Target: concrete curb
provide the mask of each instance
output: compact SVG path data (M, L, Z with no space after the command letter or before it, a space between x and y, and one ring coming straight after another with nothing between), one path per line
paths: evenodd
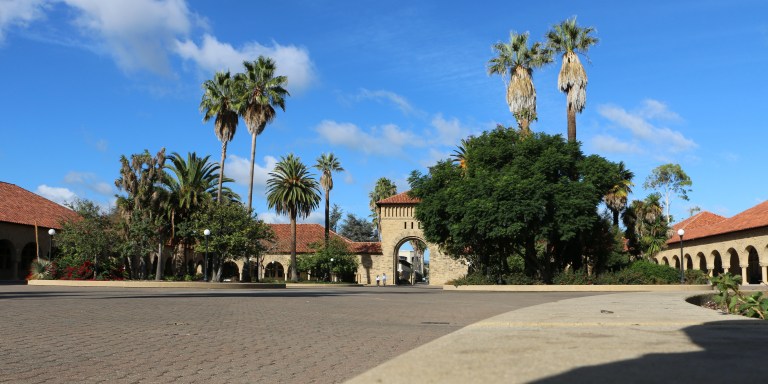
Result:
M314 289L321 288L340 288L359 287L363 287L363 284L321 284L299 283L285 283L285 288L295 289L310 288Z
M449 285L443 285L442 289L446 291L471 291L494 292L679 292L713 290L710 285L463 285L459 286Z
M30 286L54 286L77 287L104 287L127 288L171 288L204 289L281 289L286 288L286 284L270 283L226 283L204 282L181 282L159 281L131 281L127 280L121 281L65 280L30 280L26 283Z

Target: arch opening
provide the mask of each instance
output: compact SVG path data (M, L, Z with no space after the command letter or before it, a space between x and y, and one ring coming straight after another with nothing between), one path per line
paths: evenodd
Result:
M759 256L756 249L751 246L747 248L748 253L747 274L747 283L752 284L757 284L761 283L762 278L762 274L760 269L759 260Z
M415 236L408 236L397 242L394 249L392 277L388 282L399 285L413 285L418 283L427 282L430 251L429 247L423 239Z

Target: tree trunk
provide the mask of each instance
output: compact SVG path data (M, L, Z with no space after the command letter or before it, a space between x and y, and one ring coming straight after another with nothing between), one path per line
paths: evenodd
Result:
M613 215L613 225L616 227L620 226L619 225L619 214L620 214L619 210L611 210Z
M327 187L325 190L325 236L324 240L325 242L325 246L326 250L328 248L329 238L330 221L329 212L330 209L329 204L329 190Z
M227 142L225 139L222 143L222 152L220 164L220 171L218 183L217 202L220 203L222 196L222 191L224 172L224 164L226 156L227 146Z
M531 134L530 125L530 120L522 118L521 119L519 124L520 126L520 132L522 135L527 137Z
M252 210L252 201L253 187L254 171L255 163L256 145L257 135L254 131L252 134L251 157L250 171L249 188L248 202L248 206L249 214Z
M567 111L567 116L568 138L568 142L576 142L576 111L568 104Z
M296 215L292 214L290 219L291 231L291 260L290 264L291 282L298 282L297 266L296 249Z
M156 270L155 280L158 281L162 280L162 238L161 238L158 245L157 265Z

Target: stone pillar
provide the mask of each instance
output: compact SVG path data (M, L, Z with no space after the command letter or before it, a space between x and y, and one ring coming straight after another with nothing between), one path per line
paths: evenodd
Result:
M742 283L743 285L748 284L748 278L747 269L746 267L742 267L741 269Z
M768 278L767 280L768 270L768 264L759 264L760 266L761 276L761 280L763 284L768 284Z
M707 269L706 271L708 276L711 277L715 277L713 276L714 270L714 268L710 269Z

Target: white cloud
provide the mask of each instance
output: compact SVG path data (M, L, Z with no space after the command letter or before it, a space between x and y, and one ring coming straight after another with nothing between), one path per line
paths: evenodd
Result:
M201 46L189 39L177 40L175 46L175 52L184 59L193 61L201 68L211 73L224 70L230 70L236 72L241 70L243 61L256 59L261 55L273 58L277 66L276 74L288 76L288 91L301 91L307 88L313 82L315 77L313 65L306 49L290 45L286 46L273 42L271 47L262 45L257 42L251 42L238 49L228 43L220 42L216 37L205 33Z
M12 26L16 26L25 27L33 21L44 17L45 8L49 6L46 0L0 0L0 43L4 41L5 35L5 31Z
M678 115L668 110L663 104L647 99L644 106L639 112L631 113L620 107L609 105L602 105L598 106L598 113L621 128L629 130L634 139L644 142L652 144L659 150L673 153L685 151L697 147L697 144L691 139L685 137L681 132L665 127L659 127L653 124L649 120L656 118L673 119Z
M77 172L71 171L64 176L64 181L69 184L84 186L89 189L101 195L110 196L114 194L113 186L103 181L99 181L97 176L95 173L85 172Z
M592 138L592 144L599 152L618 153L642 153L642 151L636 144L624 142L615 137L604 135L598 135Z
M249 186L250 168L250 159L240 157L236 155L228 155L225 165L225 175L230 178L234 179L235 183L240 185ZM266 186L266 182L269 176L267 175L274 169L277 159L271 156L263 156L264 166L256 163L254 167L254 195L264 194L256 191L257 189L263 191Z
M373 91L366 89L361 89L355 99L359 101L361 100L370 99L378 101L387 101L392 103L406 115L414 114L415 110L405 97L390 91L380 90Z
M322 138L326 140L333 145L338 145L361 151L370 154L389 154L401 152L404 147L420 147L425 145L424 141L413 133L409 131L404 131L394 124L389 124L379 127L374 127L368 132L362 130L354 124L350 123L340 123L330 120L324 120L315 128Z
M114 0L110 1L94 0L63 0L69 5L79 11L74 24L87 34L94 33L101 44L101 48L114 58L120 68L126 71L146 69L159 74L170 75L171 71L168 58L168 54L175 46L178 37L187 35L190 31L196 16L190 12L184 0Z
M640 109L639 112L643 117L651 119L660 119L672 121L682 121L683 119L676 113L668 109L667 105L659 101L651 99L647 99L643 101L643 105Z
M44 184L37 187L36 192L37 194L57 203L63 205L66 203L70 203L77 199L77 195L72 191L66 188L58 187L51 187Z
M470 135L471 129L463 126L457 118L452 118L447 120L439 113L432 119L431 124L434 129L435 127L436 133L432 141L436 144L440 145L455 146L460 144L460 140Z

